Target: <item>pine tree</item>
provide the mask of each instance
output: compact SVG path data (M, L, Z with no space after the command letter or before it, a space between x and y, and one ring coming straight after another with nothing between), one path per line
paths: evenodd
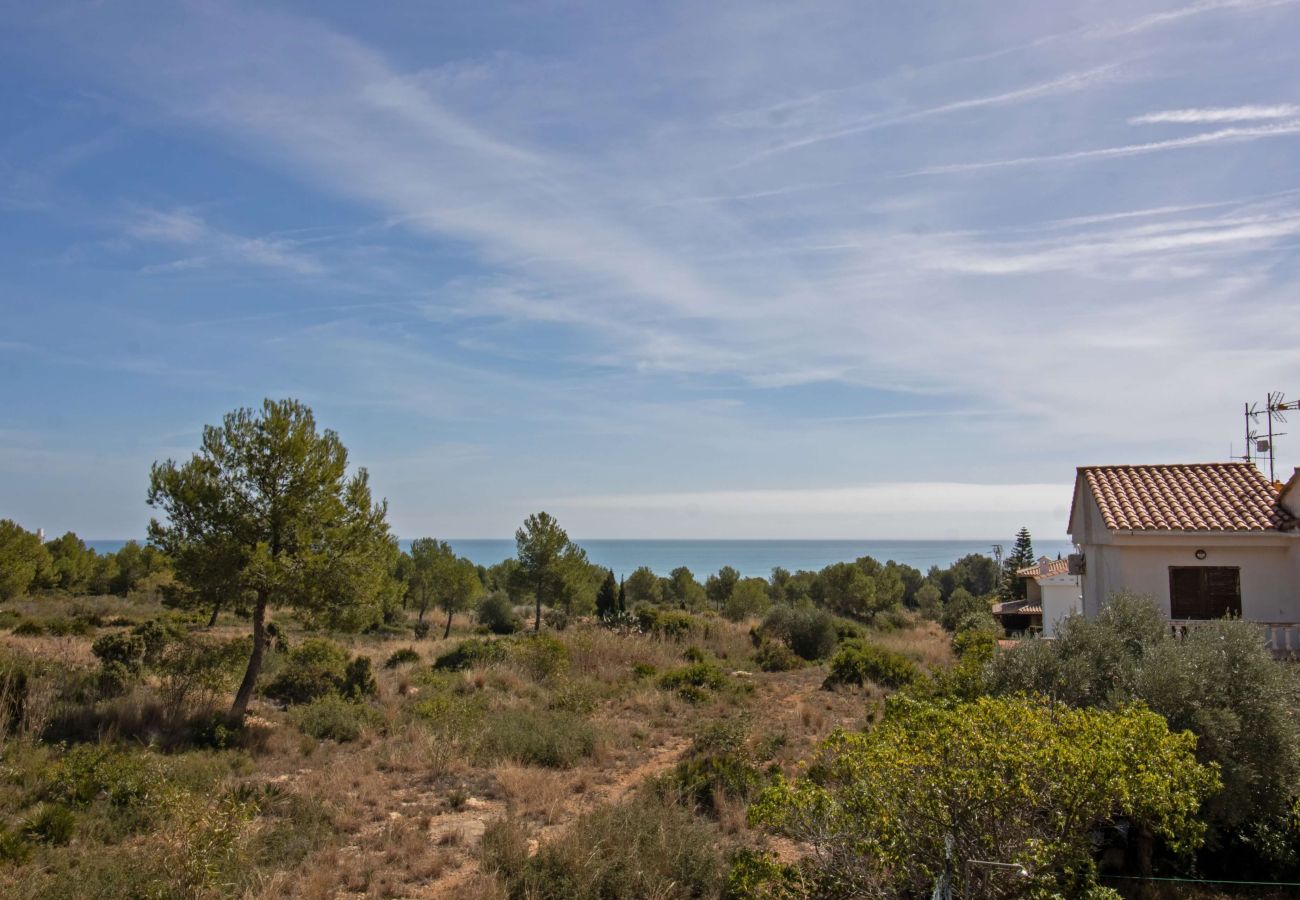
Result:
M596 613L598 618L603 619L610 617L617 612L619 605L619 588L613 570L608 570L604 580L599 589L596 596Z
M626 592L624 582L622 578L620 578L618 588L617 603L619 612L624 614L627 610L626 597Z
M1035 565L1037 560L1033 550L1031 536L1027 527L1022 527L1017 534L1014 546L1010 554L1004 559L1001 584L998 592L1000 600L1007 601L1025 599L1027 592L1025 580L1016 574L1021 569Z

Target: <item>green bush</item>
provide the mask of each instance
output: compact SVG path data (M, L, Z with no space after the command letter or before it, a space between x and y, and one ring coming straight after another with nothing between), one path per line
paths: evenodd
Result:
M461 642L449 651L439 656L433 664L433 669L441 671L453 671L466 669L475 666L486 666L504 662L507 657L507 646L506 642L487 639L470 638Z
M23 637L36 637L45 635L45 627L36 621L30 619L26 619L19 622L12 630L12 635Z
M339 687L339 693L345 698L355 702L366 698L375 697L378 693L378 686L377 681L373 673L371 660L365 656L358 655L347 664L342 681Z
M515 613L514 607L507 594L498 591L485 595L476 609L476 620L491 633L501 635L513 634L523 626Z
M596 745L596 732L587 720L575 714L561 711L516 708L500 711L489 718L479 743L478 755L486 763L504 758L522 764L569 769L592 754Z
M569 655L568 648L556 638L542 634L534 634L518 640L509 648L509 657L535 680L540 681L556 676L566 671L569 665Z
M148 754L127 752L104 745L85 744L72 747L56 765L47 788L48 799L76 806L86 806L102 796L114 807L136 807L156 800L164 787L164 777L156 758Z
M798 867L783 863L772 853L741 848L732 855L723 894L724 900L793 900L807 896L801 888Z
M718 896L723 886L724 864L715 832L685 808L648 791L616 804L601 806L577 820L557 838L542 844L531 857L528 852L526 831L508 820L491 824L483 837L480 852L484 870L495 872L511 900L600 900L653 897L657 900L684 900Z
M348 666L348 655L344 648L326 638L308 638L291 650L281 671L262 689L262 693L269 698L288 705L306 703L329 694L338 692L344 682Z
M718 667L710 663L700 662L668 671L659 676L659 686L664 689L676 691L680 696L692 702L701 702L707 698L709 690L720 690L728 684L727 675Z
M30 688L31 666L27 661L12 657L0 657L0 734L17 732L22 725L25 719Z
M49 634L62 637L67 636L88 636L95 631L95 625L90 621L84 618L76 618L56 617L46 621L45 629Z
M887 687L898 688L910 683L916 679L919 673L915 664L904 656L884 649L861 639L854 639L842 644L831 660L829 673L823 686L829 688L840 685L862 685L870 681Z
M303 733L319 740L332 740L342 743L358 740L366 726L373 725L377 720L377 712L366 706L348 701L337 695L331 694L319 698L299 708L296 713L297 725Z
M403 665L413 663L418 663L421 658L418 652L412 647L401 648L393 652L384 663L384 668L389 669L395 669Z
M633 665L632 670L633 676L638 679L643 679L652 677L657 674L657 667L650 663L644 662L638 662Z
M820 659L830 654L837 642L836 619L830 613L816 607L779 604L770 610L759 630L759 634L782 642L801 658L810 661Z
M101 697L115 697L123 694L142 677L145 644L140 636L129 633L111 633L99 637L92 645L92 652L100 661L101 665L98 675L98 686Z
M676 640L680 640L703 629L700 622L696 617L682 611L661 609L651 606L641 606L636 611L637 624L641 631Z
M785 644L773 641L764 641L755 653L755 659L760 670L767 672L777 672L793 670L802 666L804 662L798 655Z
M152 619L135 626L130 633L140 638L143 643L142 659L145 665L152 667L158 663L165 647L171 642L184 639L189 633L175 622Z
M9 862L17 864L25 862L31 855L32 847L20 830L11 831L0 827L0 862Z
M72 811L63 806L52 804L44 804L26 818L22 826L22 834L31 842L55 845L64 845L70 841L75 825L75 816Z
M431 624L427 621L419 620L411 625L415 637L421 640L425 639L429 634L431 630Z

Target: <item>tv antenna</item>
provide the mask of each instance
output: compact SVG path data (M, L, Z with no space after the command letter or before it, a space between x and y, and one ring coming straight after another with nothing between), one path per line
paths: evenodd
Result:
M1275 432L1274 421L1284 424L1288 422L1285 415L1286 411L1300 411L1300 401L1286 401L1282 391L1274 391L1267 395L1266 407L1265 411L1267 420L1267 448L1269 467L1269 481L1276 481L1275 472L1275 437L1285 435L1285 432Z

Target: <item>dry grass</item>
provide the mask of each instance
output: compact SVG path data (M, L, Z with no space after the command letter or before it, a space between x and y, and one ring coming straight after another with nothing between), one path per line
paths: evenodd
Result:
M497 767L494 772L509 805L510 810L514 815L538 819L542 824L553 825L560 820L568 804L575 795L573 774L537 767L506 764Z
M681 641L611 631L582 622L554 634L568 649L567 671L539 681L509 661L449 675L430 675L430 664L467 637L471 622L458 616L451 640L441 640L441 620L434 618L431 638L335 636L351 653L369 657L379 683L375 723L354 743L340 744L308 738L299 731L292 713L260 699L253 703L260 739L246 751L242 775L320 802L329 814L330 833L324 842L279 871L269 869L253 877L248 897L437 896L502 900L501 885L477 870L477 844L488 822L510 815L550 839L587 811L630 795L639 785L673 767L702 723L748 715L756 741L773 737L770 759L788 770L835 727L860 727L884 695L876 689L830 693L819 689L826 670L818 665L780 674L753 671L749 625L707 616L708 629ZM484 758L475 752L494 721L521 709L590 723L598 736L594 752L559 770ZM704 703L692 704L633 671L639 663L660 672L684 665L684 650L696 646L727 670L754 673L729 680L742 688L714 692ZM67 668L93 668L92 637L19 637L0 632L0 648L48 660ZM873 640L932 669L951 659L947 636L930 623L913 630L871 635ZM749 840L744 805L721 796L717 804L717 829L729 839ZM118 701L120 722L145 716L153 688L148 685ZM100 614L107 620L128 610L134 620L162 610L109 598ZM413 647L421 661L390 670L382 666L395 649ZM206 633L236 638L247 633L247 624L223 615L222 624ZM307 636L290 615L283 618L292 646ZM421 705L443 703L453 712L439 719ZM72 602L61 602L57 614L72 615Z
M937 623L927 620L919 620L913 629L885 632L874 632L869 636L872 643L890 651L902 654L930 671L950 666L955 660L951 645L951 635Z

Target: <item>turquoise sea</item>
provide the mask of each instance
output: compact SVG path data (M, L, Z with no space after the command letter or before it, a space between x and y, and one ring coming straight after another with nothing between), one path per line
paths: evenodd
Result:
M647 566L661 576L682 565L701 578L729 564L746 576L768 576L774 567L783 567L791 571L819 569L829 564L869 556L881 561L893 560L925 571L932 565L946 566L971 552L992 555L991 549L996 540L939 541L935 540L640 540L575 539L586 550L592 562L625 577L640 566ZM513 539L447 539L456 552L482 565L491 565L515 554ZM1035 541L1036 554L1054 557L1072 552L1070 542L1062 540ZM125 540L91 540L86 543L100 552L111 552L121 547ZM1013 542L1009 539L1000 541L1008 552Z

